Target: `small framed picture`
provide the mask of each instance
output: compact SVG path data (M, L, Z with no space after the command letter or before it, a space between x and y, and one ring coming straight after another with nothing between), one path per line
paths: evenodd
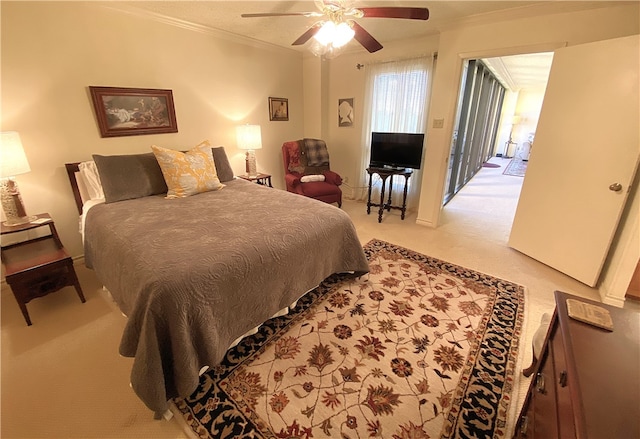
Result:
M133 135L169 133L178 132L172 90L127 88L107 87L101 87L89 86L90 91L99 128L102 137L126 136Z
M343 99L339 99L338 106L338 117L339 127L349 127L353 126L354 119L354 115L353 98L347 98Z
M271 121L289 121L288 98L283 98L269 97L269 115Z

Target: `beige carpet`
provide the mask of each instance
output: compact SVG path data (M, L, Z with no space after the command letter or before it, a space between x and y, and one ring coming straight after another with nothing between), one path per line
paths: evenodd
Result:
M182 438L187 437L176 420L154 421L151 414L133 393L128 384L132 360L118 356L119 337L124 326L124 318L101 289L91 271L79 266L78 272L87 300L85 304L80 303L72 287L27 304L34 325L28 328L9 289L3 284L1 299L1 438L39 438ZM526 286L525 313L525 329L522 346L526 349L542 313L554 309L553 291L558 289L577 295L598 300L598 292L506 246L522 179L502 175L502 170L509 160L493 159L503 166L499 168L485 168L445 207L441 226L436 229L415 225L415 214L409 213L404 221L400 221L400 212L385 213L383 222L378 224L376 214L367 215L365 203L346 200L342 207L352 217L362 243L378 238L416 251ZM523 390L526 386L526 379L518 383ZM531 358L528 350L524 362Z

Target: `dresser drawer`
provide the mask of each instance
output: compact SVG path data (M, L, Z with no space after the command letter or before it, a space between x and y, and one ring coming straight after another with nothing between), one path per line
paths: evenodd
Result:
M539 438L546 439L558 437L558 423L556 399L554 381L553 377L554 373L553 369L554 365L552 351L550 345L547 345L541 357L537 372L532 379L524 406L514 433L514 438L529 438L527 439Z
M550 345L544 353L540 367L533 379L531 392L534 409L534 416L533 431L535 436L526 435L527 437L548 438L553 438L558 437L558 425L556 395L556 388L554 384L554 366L553 349ZM554 328L553 332L557 332L557 328Z
M556 329L554 336L550 339L551 348L553 352L554 374L555 379L553 384L555 389L557 405L558 437L563 438L572 439L576 437L574 412L572 404L571 395L569 384L569 370L567 365L565 347L559 330Z

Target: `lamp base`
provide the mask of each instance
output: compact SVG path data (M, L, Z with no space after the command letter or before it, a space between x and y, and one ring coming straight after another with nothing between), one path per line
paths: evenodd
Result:
M11 178L6 178L1 180L0 181L0 201L7 220L2 223L8 226L14 226L28 223L36 219L38 216L31 216L26 213L19 190L17 183Z
M253 178L257 177L258 172L257 171L257 166L255 152L254 150L248 150L246 154L246 171L248 176Z

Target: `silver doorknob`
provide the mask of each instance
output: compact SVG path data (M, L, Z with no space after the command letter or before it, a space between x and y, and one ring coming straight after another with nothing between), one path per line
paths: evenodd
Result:
M614 183L609 186L609 190L616 192L618 192L622 191L622 185L619 183Z

